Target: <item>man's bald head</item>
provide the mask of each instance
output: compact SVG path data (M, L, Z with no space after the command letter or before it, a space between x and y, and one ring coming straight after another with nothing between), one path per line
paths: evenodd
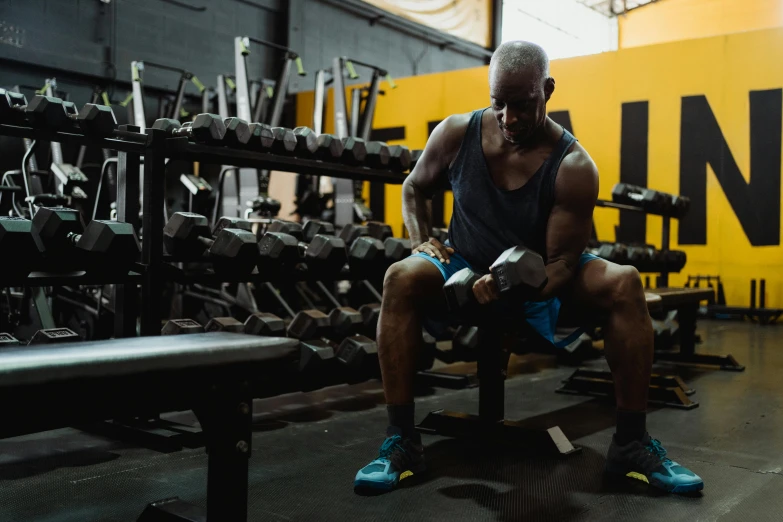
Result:
M520 145L531 138L546 124L546 104L554 90L555 82L549 75L549 60L545 51L538 45L523 41L512 41L501 44L492 56L489 69L489 85L493 111L506 140Z
M489 70L491 79L493 73L522 74L532 75L543 80L549 77L549 59L543 48L536 44L524 41L510 41L502 44L498 47L491 58Z

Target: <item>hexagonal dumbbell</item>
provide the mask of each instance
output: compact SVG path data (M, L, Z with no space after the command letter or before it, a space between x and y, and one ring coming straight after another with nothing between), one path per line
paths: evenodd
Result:
M268 313L254 313L247 318L244 324L244 332L251 335L255 335L277 337L286 337L286 329L285 322L279 317L274 314Z
M271 150L274 154L289 156L293 154L297 146L297 139L292 130L284 127L274 127L271 129L274 139Z
M329 134L322 134L317 137L316 143L317 147L315 154L316 158L324 161L339 162L341 159L343 154L344 148L342 141L338 138Z
M226 128L226 133L223 140L224 145L235 148L241 148L248 144L251 138L251 134L248 122L238 117L231 117L224 120L224 124Z
M520 246L509 249L502 253L490 267L491 274L502 296L508 296L523 301L528 299L546 285L547 279L545 266L541 256ZM478 312L477 303L473 290L473 285L481 276L466 268L455 273L444 285L444 292L449 310L460 317L466 319Z
M32 234L32 221L18 217L0 216L0 251L8 253L3 264L3 272L5 276L13 278L26 276L40 264L40 253Z
M329 222L315 219L311 219L304 224L303 231L303 240L308 243L311 242L314 236L319 234L324 235L334 235L335 231L335 228L333 224Z
M368 229L369 236L377 239L383 241L393 236L393 232L390 225L379 221L368 221L366 225Z
M295 237L285 233L279 232L266 232L258 243L259 258L257 264L260 273L278 276L293 271L301 261L301 257L299 251L299 242Z
M156 120L152 127L154 129L161 130L173 137L186 137L193 141L210 145L221 145L227 131L223 119L218 115L206 113L201 113L191 122L187 122L181 125L179 121L173 119L165 118Z
M244 333L245 328L245 324L232 317L213 317L206 325L203 329L207 332L219 331L237 333Z
M161 335L173 335L190 334L203 333L205 330L201 324L191 319L170 319L164 326L161 331Z
M341 162L347 165L355 166L364 165L367 153L365 141L360 138L350 137L346 137L342 138L343 152L341 156Z
M408 170L411 166L411 152L406 146L400 145L389 146L390 157L389 168L396 172L403 172Z
M168 221L164 229L164 244L169 254L190 258L205 256L213 265L214 271L221 274L246 275L252 273L258 259L258 249L255 234L246 230L235 228L224 228L219 231L213 240L210 236L210 231L206 217L194 213L176 212Z
M294 150L294 155L303 158L312 158L318 150L317 136L313 130L304 126L294 128L293 133L297 140L297 144Z
M400 261L410 256L412 251L410 239L404 238L399 238L389 237L384 242L384 246L385 256L388 264Z
M354 279L374 279L382 276L388 266L386 261L384 243L378 239L367 236L356 238L350 248L348 259L351 275Z
M77 110L76 104L65 100L62 104L67 117L76 125L81 132L88 136L95 137L109 137L117 127L117 121L110 106L89 103L85 104L81 110Z
M387 169L390 161L390 154L389 147L386 143L378 141L370 141L366 143L366 155L365 162L368 167L379 169Z
M260 152L270 152L275 141L271 126L261 123L251 123L249 126L250 136L247 145L250 149Z
M89 268L98 268L104 272L123 271L139 258L140 246L132 225L114 221L92 220L84 230L79 211L60 207L51 208L41 207L32 220L31 229L33 238L39 250L46 258L62 260L64 266L72 267L85 264Z

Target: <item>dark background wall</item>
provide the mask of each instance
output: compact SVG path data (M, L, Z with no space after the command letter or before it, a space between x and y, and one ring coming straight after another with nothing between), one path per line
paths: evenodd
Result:
M476 45L428 33L423 27L418 29L389 14L378 20L383 13L376 8L353 0L298 0L290 3L288 39L290 47L298 51L303 57L308 71L331 67L333 58L343 55L388 69L392 77L403 77L480 66L486 63L487 52ZM290 89L295 92L314 89L312 75L302 78L294 78ZM367 82L366 73L361 81Z
M195 74L206 86L215 86L217 74L234 73L234 37L245 35L285 43L287 22L287 1L281 0L112 0L108 3L98 0L0 0L0 85L26 84L41 86L47 76L56 76L61 88L71 93L71 98L79 104L88 101L91 85L117 83L112 100L122 100L129 91L131 75L130 61L144 60L186 68ZM280 53L256 47L248 60L249 77L274 77ZM169 91L177 89L177 73L146 69L144 76L145 89L154 95L161 89ZM186 91L195 95L199 92L192 84ZM149 111L155 103L145 103ZM122 111L115 111L120 119Z

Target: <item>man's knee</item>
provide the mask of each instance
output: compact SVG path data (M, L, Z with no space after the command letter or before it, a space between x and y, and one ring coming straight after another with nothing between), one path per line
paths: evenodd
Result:
M619 305L632 303L644 300L644 290L639 272L634 266L617 266L613 272L610 283L613 304Z
M391 265L385 275L383 287L384 296L391 295L402 297L415 297L431 293L436 286L443 284L442 276L437 268L428 261L414 258L408 258Z

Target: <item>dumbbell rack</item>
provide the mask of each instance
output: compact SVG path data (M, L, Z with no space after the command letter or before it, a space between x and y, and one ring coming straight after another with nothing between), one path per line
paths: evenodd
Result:
M117 186L117 220L129 223L141 234L142 254L137 269L122 277L107 278L100 274L71 273L67 274L46 274L34 273L21 280L2 282L7 285L34 286L72 284L101 284L116 283L115 300L115 338L136 336L136 320L140 316L141 336L159 335L163 315L161 306L165 283L169 279L183 281L224 282L225 277L214 274L188 276L169 265L164 257L163 241L166 159L172 159L256 169L279 170L310 175L396 184L402 184L407 174L268 153L191 143L185 137L170 138L165 132L149 128L144 135L140 128L128 125L122 126L108 138L89 137L74 131L65 132L19 125L0 124L0 135L73 144L118 151ZM141 286L141 310L137 309L137 285ZM140 187L142 156L144 160L144 183ZM247 280L265 280L262 276L254 275ZM139 210L143 211L139 221Z
M670 248L670 241L671 219L677 217L670 213L655 212L636 206L599 199L596 203L596 207L611 208L627 211L638 212L645 214L658 215L662 217L662 231L660 251L664 252L668 252ZM669 272L665 270L659 272L657 287L667 287L669 283Z

